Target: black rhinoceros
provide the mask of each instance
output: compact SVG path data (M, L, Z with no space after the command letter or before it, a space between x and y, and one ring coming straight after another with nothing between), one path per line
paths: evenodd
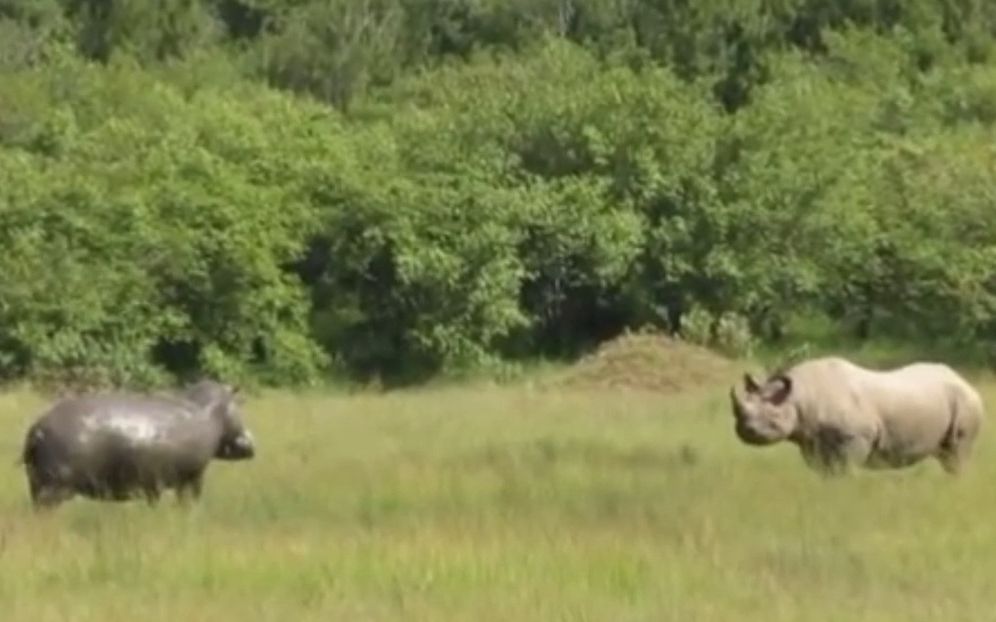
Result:
M967 381L945 364L920 362L889 370L867 369L840 357L822 357L803 362L773 374L763 383L745 373L743 391L731 387L730 396L737 436L745 444L760 446L786 440L798 446L805 461L812 468L828 475L842 473L853 465L870 469L903 468L933 455L950 475L959 473L971 452L985 418L982 398Z
M54 506L77 495L104 501L122 501L143 497L154 504L165 490L173 489L180 501L200 497L205 470L212 459L231 460L250 460L256 452L253 437L243 424L236 403L237 388L207 380L195 384L176 396L157 396L128 393L82 395L61 400L34 422L27 431L22 455L32 503L37 508Z

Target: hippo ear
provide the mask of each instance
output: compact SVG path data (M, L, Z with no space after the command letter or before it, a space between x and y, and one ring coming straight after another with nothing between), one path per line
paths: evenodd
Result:
M743 374L743 377L745 390L749 393L757 393L760 389L760 385L757 381L753 376L753 375L748 372Z
M791 393L793 386L791 378L783 374L779 374L770 380L771 387L772 386L768 400L774 404L779 405L785 401Z

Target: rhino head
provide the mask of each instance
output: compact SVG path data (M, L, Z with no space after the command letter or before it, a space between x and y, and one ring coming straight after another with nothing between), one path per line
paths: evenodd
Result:
M184 396L189 400L209 410L210 417L220 427L221 435L214 458L231 461L252 459L255 454L255 443L252 433L245 427L237 402L239 391L238 387L210 381L201 381L187 389Z
M790 438L796 430L798 423L798 413L793 394L793 381L789 376L779 373L773 375L763 383L759 382L749 373L744 373L742 390L735 386L730 388L730 397L735 423L735 431L739 439L746 444L759 446L768 445Z

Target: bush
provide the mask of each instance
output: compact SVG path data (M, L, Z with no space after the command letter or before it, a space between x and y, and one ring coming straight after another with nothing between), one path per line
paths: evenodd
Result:
M586 0L529 2L376 0L362 3L299 0L163 2L144 14L133 1L112 3L0 0L0 80L0 374L103 384L156 384L200 374L284 384L314 382L329 372L399 379L477 369L504 370L534 356L573 356L628 329L652 324L740 357L793 337L792 315L822 317L861 339L951 342L960 350L996 342L996 230L988 224L994 201L992 10L984 3L793 0L782 4L659 3Z
M0 202L0 233L5 252L0 261L0 342L9 344L11 373L40 374L63 368L91 367L119 382L138 382L155 378L158 370L243 377L255 368L264 377L285 382L313 380L324 364L308 333L306 291L281 266L297 257L316 222L299 176L327 146L313 135L315 130L336 131L324 112L293 104L282 96L251 87L234 99L204 89L191 99L127 66L103 69L74 62L33 75L14 73L3 77L7 102L0 128L3 193Z

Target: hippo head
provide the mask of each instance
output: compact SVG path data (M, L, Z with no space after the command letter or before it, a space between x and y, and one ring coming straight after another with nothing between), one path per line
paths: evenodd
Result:
M220 425L221 437L214 458L230 461L252 459L255 454L255 444L253 436L243 423L237 400L239 392L238 387L218 383L211 381L202 381L187 389L185 395L187 399L209 409L211 417Z
M777 373L762 384L747 372L744 376L744 386L742 391L738 391L736 387L731 387L730 396L735 422L735 430L739 439L746 444L759 446L772 444L789 438L797 428L798 415L793 393L793 381L788 375Z

